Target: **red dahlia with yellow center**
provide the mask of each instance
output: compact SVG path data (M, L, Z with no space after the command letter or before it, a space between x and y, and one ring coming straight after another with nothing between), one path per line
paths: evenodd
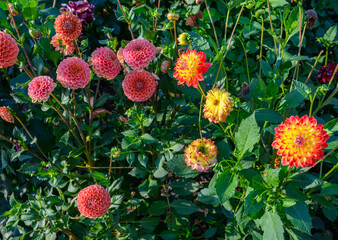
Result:
M317 159L322 159L324 156L322 149L325 149L328 145L326 142L329 138L326 131L323 130L324 126L321 124L317 124L317 120L313 117L309 117L306 115L300 118L297 116L292 116L285 120L284 124L280 124L275 130L275 136L274 141L272 144L273 147L278 150L277 154L282 157L282 164L285 165L300 167L314 166Z

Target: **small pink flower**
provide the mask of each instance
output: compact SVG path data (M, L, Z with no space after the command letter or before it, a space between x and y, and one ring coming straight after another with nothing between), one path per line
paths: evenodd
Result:
M69 58L63 60L59 65L56 72L57 72L57 79L61 84L63 87L73 89L75 90L79 88L83 88L88 84L91 75L89 66L84 60L77 57L67 57Z
M33 103L37 102L35 101L42 102L46 102L54 89L54 88L58 85L52 81L54 80L47 76L40 76L35 78L29 83L28 88L28 94L32 100Z
M126 75L122 83L123 90L128 99L129 99L136 102L142 102L147 100L153 95L156 90L157 85L155 81L155 77L150 73L148 71L142 70L133 70Z
M61 53L65 56L67 55L71 55L75 50L75 45L73 40L66 40L62 39L60 34L57 33L57 34L52 37L51 43L55 48L55 50L60 52Z
M101 47L97 49L96 49L89 58L89 65L92 66L93 70L96 74L98 77L102 77L108 80L112 80L113 79L118 75L121 70L121 66L119 61L116 56L114 51L113 50L106 47Z
M17 57L19 53L19 49L17 44L15 40L11 35L4 32L0 31L0 70L1 68L5 68L15 65L13 64L17 61Z
M14 119L8 108L6 106L2 106L1 108L0 106L0 116L3 120L8 122L10 123L14 123Z
M147 67L152 59L154 58L156 53L155 46L151 43L148 41L144 39L135 39L126 45L126 46L123 51L124 61L133 69L141 69Z
M197 18L203 19L202 15L202 11L199 11L198 13L190 17L187 17L186 20L186 25L193 27L197 26L198 28Z

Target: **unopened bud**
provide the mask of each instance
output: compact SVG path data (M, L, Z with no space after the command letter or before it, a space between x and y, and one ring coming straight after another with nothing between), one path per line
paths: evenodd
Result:
M8 5L8 9L11 15L16 16L20 13L15 9L15 8L13 4L9 3Z
M179 19L179 14L173 13L168 13L167 17L169 21L175 22L176 21Z
M169 62L165 60L165 61L162 62L161 67L161 72L166 73L167 73L168 70L170 66L170 63Z

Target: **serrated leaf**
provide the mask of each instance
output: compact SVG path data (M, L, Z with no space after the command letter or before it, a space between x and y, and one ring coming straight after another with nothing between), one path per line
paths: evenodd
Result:
M337 36L338 29L338 25L333 25L335 26L332 26L328 29L323 38L328 41L331 42L337 41L338 34Z
M157 142L157 140L149 134L148 133L146 133L144 134L139 138L144 142L147 143L152 143Z
M217 194L221 204L222 204L231 198L235 193L236 188L238 184L238 175L236 174L231 173L231 170L228 170L219 175L216 181L215 187L216 191Z
M188 167L185 162L185 158L184 155L177 155L171 160L165 163L170 168L172 172L181 177L188 178L192 178L197 176L200 172L196 170L192 170L191 167Z
M263 232L263 240L284 240L284 234L283 224L279 216L276 212L268 211L265 212L265 213L260 220L261 220L261 225Z
M308 234L311 234L311 230L312 224L311 217L309 213L309 210L306 204L302 202L297 202L296 204L290 207L285 208L286 217L292 222L294 226L298 228L298 230L299 230Z
M267 183L273 187L278 187L279 183L279 173L281 169L282 168L279 168L275 169L269 169L267 172Z

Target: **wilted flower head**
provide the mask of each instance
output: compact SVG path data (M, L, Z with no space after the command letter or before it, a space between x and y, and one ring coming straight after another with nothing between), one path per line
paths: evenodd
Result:
M125 77L122 83L122 85L124 93L127 97L129 99L136 102L142 102L148 100L154 93L156 89L157 85L155 81L155 77L150 73L148 71L142 70L133 70L128 73Z
M185 32L181 34L180 34L178 38L179 45L186 45L190 43L191 43L192 40L190 34Z
M161 67L161 72L166 73L167 73L168 70L170 66L170 63L166 60L162 62Z
M135 39L126 45L123 51L124 61L133 69L139 69L147 67L152 59L155 57L156 53L155 49L156 49L154 45L148 41L144 39Z
M0 116L3 120L8 122L10 123L14 123L14 119L8 108L5 106L1 106L0 109Z
M67 57L69 58L63 60L59 65L56 72L57 74L57 79L61 84L64 87L76 90L76 89L80 88L84 88L88 83L91 75L89 66L83 59L75 57Z
M186 18L186 25L193 27L198 26L197 19L198 18L202 19L203 18L202 11L199 11L198 13L192 16Z
M320 81L322 83L330 82L330 81L332 77L337 64L334 62L332 62L327 64L327 68L326 66L322 66L319 71L318 71L316 75L316 79ZM333 80L334 80L338 78L338 70L333 78Z
M204 80L203 75L203 73L206 73L208 69L212 66L212 63L205 62L206 60L206 54L200 51L197 54L196 49L192 51L193 50L188 49L187 52L181 54L177 60L174 70L175 70L173 76L179 81L178 84L186 84L187 86L191 86L191 85L196 88L198 87L198 82Z
M206 101L203 111L204 113L204 117L208 119L211 122L217 123L226 121L226 117L230 115L230 113L233 109L232 100L229 93L225 90L221 90L217 88L215 88L207 92Z
M54 89L57 86L50 77L46 76L38 76L40 77L36 77L29 83L28 88L28 94L32 100L33 103L37 102L35 101L42 102L46 102Z
M92 185L83 189L78 193L78 197L77 202L79 212L86 217L94 219L100 217L104 215L108 212L111 202L111 199L109 193L102 186L98 185Z
M217 162L217 148L214 143L211 139L207 139L203 138L202 139L198 139L192 142L189 146L185 148L185 161L188 167L189 165L193 170L196 169L201 172L203 172L209 170L213 164Z
M318 19L318 16L316 12L312 10L308 10L305 12L307 23L307 27L310 27L311 30L316 23Z
M313 117L309 117L306 115L300 118L297 116L292 116L286 119L284 123L275 128L275 136L273 144L272 142L272 147L278 150L277 154L282 157L282 164L285 165L300 167L314 166L317 159L322 159L324 156L322 149L325 149L328 145L326 142L329 138L322 124L317 124L317 120Z
M70 40L66 40L62 39L59 33L58 33L52 37L51 43L55 48L55 50L60 52L61 53L65 56L70 55L75 51L75 45L74 41Z
M60 34L61 38L65 40L74 40L81 35L82 27L81 21L77 16L71 13L62 13L62 14L58 16L55 20L54 25L55 31Z
M108 79L106 80L111 80L115 78L119 73L121 69L121 66L119 61L116 56L114 51L113 50L106 47L101 47L97 49L96 49L89 58L89 65L91 66L98 77L102 77Z
M81 0L83 1L78 1L72 2L74 1L69 1L68 4L64 3L60 4L63 6L60 8L60 12L69 12L77 16L78 16L82 23L82 27L88 27L90 23L94 20L94 14L93 10L95 5L89 4L87 0Z
M0 69L2 68L6 68L12 66L17 61L17 57L19 53L19 49L17 44L15 40L11 35L6 33L2 31L0 31Z

